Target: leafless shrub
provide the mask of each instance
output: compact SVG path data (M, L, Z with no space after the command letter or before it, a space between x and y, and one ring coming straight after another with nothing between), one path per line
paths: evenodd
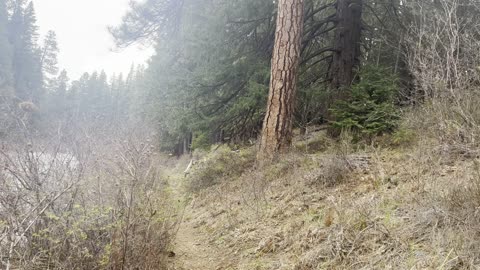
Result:
M35 144L31 141L24 143L20 141L15 144L3 145L0 151L0 160L3 166L1 175L2 189L0 193L0 219L4 225L1 245L8 248L2 251L2 257L7 259L3 262L6 269L11 269L13 264L27 266L39 262L49 251L44 248L45 241L39 236L48 229L52 215L56 215L67 210L75 190L84 177L85 161L85 156L66 148L60 143L53 142L42 144Z
M171 218L174 214L176 209L168 205L168 195L165 191L165 187L158 170L159 166L155 161L154 146L148 140L143 142L134 136L123 140L115 140L112 145L117 155L110 159L105 159L100 166L112 180L109 184L114 186L107 186L101 187L104 192L111 195L111 190L116 190L116 196L112 198L119 218L116 223L119 224L111 239L110 267L114 269L156 269L164 263L165 252L176 229L177 220Z
M154 148L143 131L127 132L117 126L106 130L97 129L96 136L89 136L94 128L64 125L50 133L49 140L37 136L28 129L23 130L23 136L2 145L0 152L0 233L0 263L3 269L162 269L166 250L176 230L177 220L174 216L175 210L170 204L170 198L158 171L161 165L157 163Z
M409 0L404 2L404 15L408 28L405 40L407 63L410 71L414 78L417 89L416 100L426 103L414 114L422 129L426 128L443 142L471 146L476 145L480 136L480 111L478 105L480 98L478 91L480 84L480 74L479 70L480 62L480 24L478 20L479 5L477 1L457 0L422 1Z
M349 178L349 177L354 170L363 171L369 168L370 161L369 157L360 155L353 147L351 134L347 131L343 131L338 142L332 148L333 151L324 155L318 157L317 165L313 172L314 177L312 181L313 184L331 187L342 183Z
M28 124L23 120L30 117L32 112L27 112L22 110L18 105L18 101L15 97L11 96L0 96L0 139L6 141L10 138L14 138L20 134L23 128L24 129Z
M337 156L332 156L322 160L321 166L318 170L314 183L325 186L333 186L341 183L346 180L353 169L349 163L347 159Z
M450 215L453 219L454 223L460 222L464 224L467 223L477 225L480 221L480 211L479 213L480 205L480 162L475 159L473 169L472 167L473 173L466 183L456 184L452 184L452 189L447 192L443 197L443 199L446 204L446 209L450 210Z

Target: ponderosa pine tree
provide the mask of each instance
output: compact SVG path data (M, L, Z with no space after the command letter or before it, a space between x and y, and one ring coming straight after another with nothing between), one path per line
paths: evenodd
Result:
M290 147L292 141L293 117L293 113L295 106L295 101L301 45L303 29L304 11L304 0L280 0L278 3L278 11L276 27L275 42L272 59L270 87L265 119L257 159L261 162L267 161L273 159L277 153L284 151Z

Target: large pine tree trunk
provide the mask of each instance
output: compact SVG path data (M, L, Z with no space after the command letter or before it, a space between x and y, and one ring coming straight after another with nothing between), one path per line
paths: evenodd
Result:
M355 70L359 65L361 50L362 16L362 11L363 5L362 0L337 0L336 13L336 18L337 24L335 34L334 48L335 52L333 56L333 60L330 72L331 84L331 89L339 89L350 86L354 80Z
M304 0L279 0L276 30L275 43L272 60L270 88L266 114L263 126L263 130L257 159L261 162L273 159L277 153L285 151L291 144L292 138L293 112L295 103L296 87L300 53L300 49L303 31L303 24Z

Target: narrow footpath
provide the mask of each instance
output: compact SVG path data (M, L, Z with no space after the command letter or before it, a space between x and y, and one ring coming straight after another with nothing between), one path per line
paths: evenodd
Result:
M235 269L230 266L226 266L223 262L225 259L219 248L212 245L208 235L203 230L202 226L198 226L194 217L195 206L195 202L189 199L182 183L185 179L183 175L173 174L169 178L169 183L172 193L173 198L180 203L179 214L182 218L173 246L173 252L175 255L170 262L169 270L218 270Z

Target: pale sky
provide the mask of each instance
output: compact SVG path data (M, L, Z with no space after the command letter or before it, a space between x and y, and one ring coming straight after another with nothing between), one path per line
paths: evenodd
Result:
M116 25L120 22L123 15L128 9L128 0L33 0L35 5L38 24L42 37L47 31L52 30L56 32L60 50L59 59L59 67L68 71L70 79L77 79L85 72L105 70L109 76L114 73L128 72L132 64L143 64L153 53L153 49L138 46L116 51L112 38L106 28L110 25Z

